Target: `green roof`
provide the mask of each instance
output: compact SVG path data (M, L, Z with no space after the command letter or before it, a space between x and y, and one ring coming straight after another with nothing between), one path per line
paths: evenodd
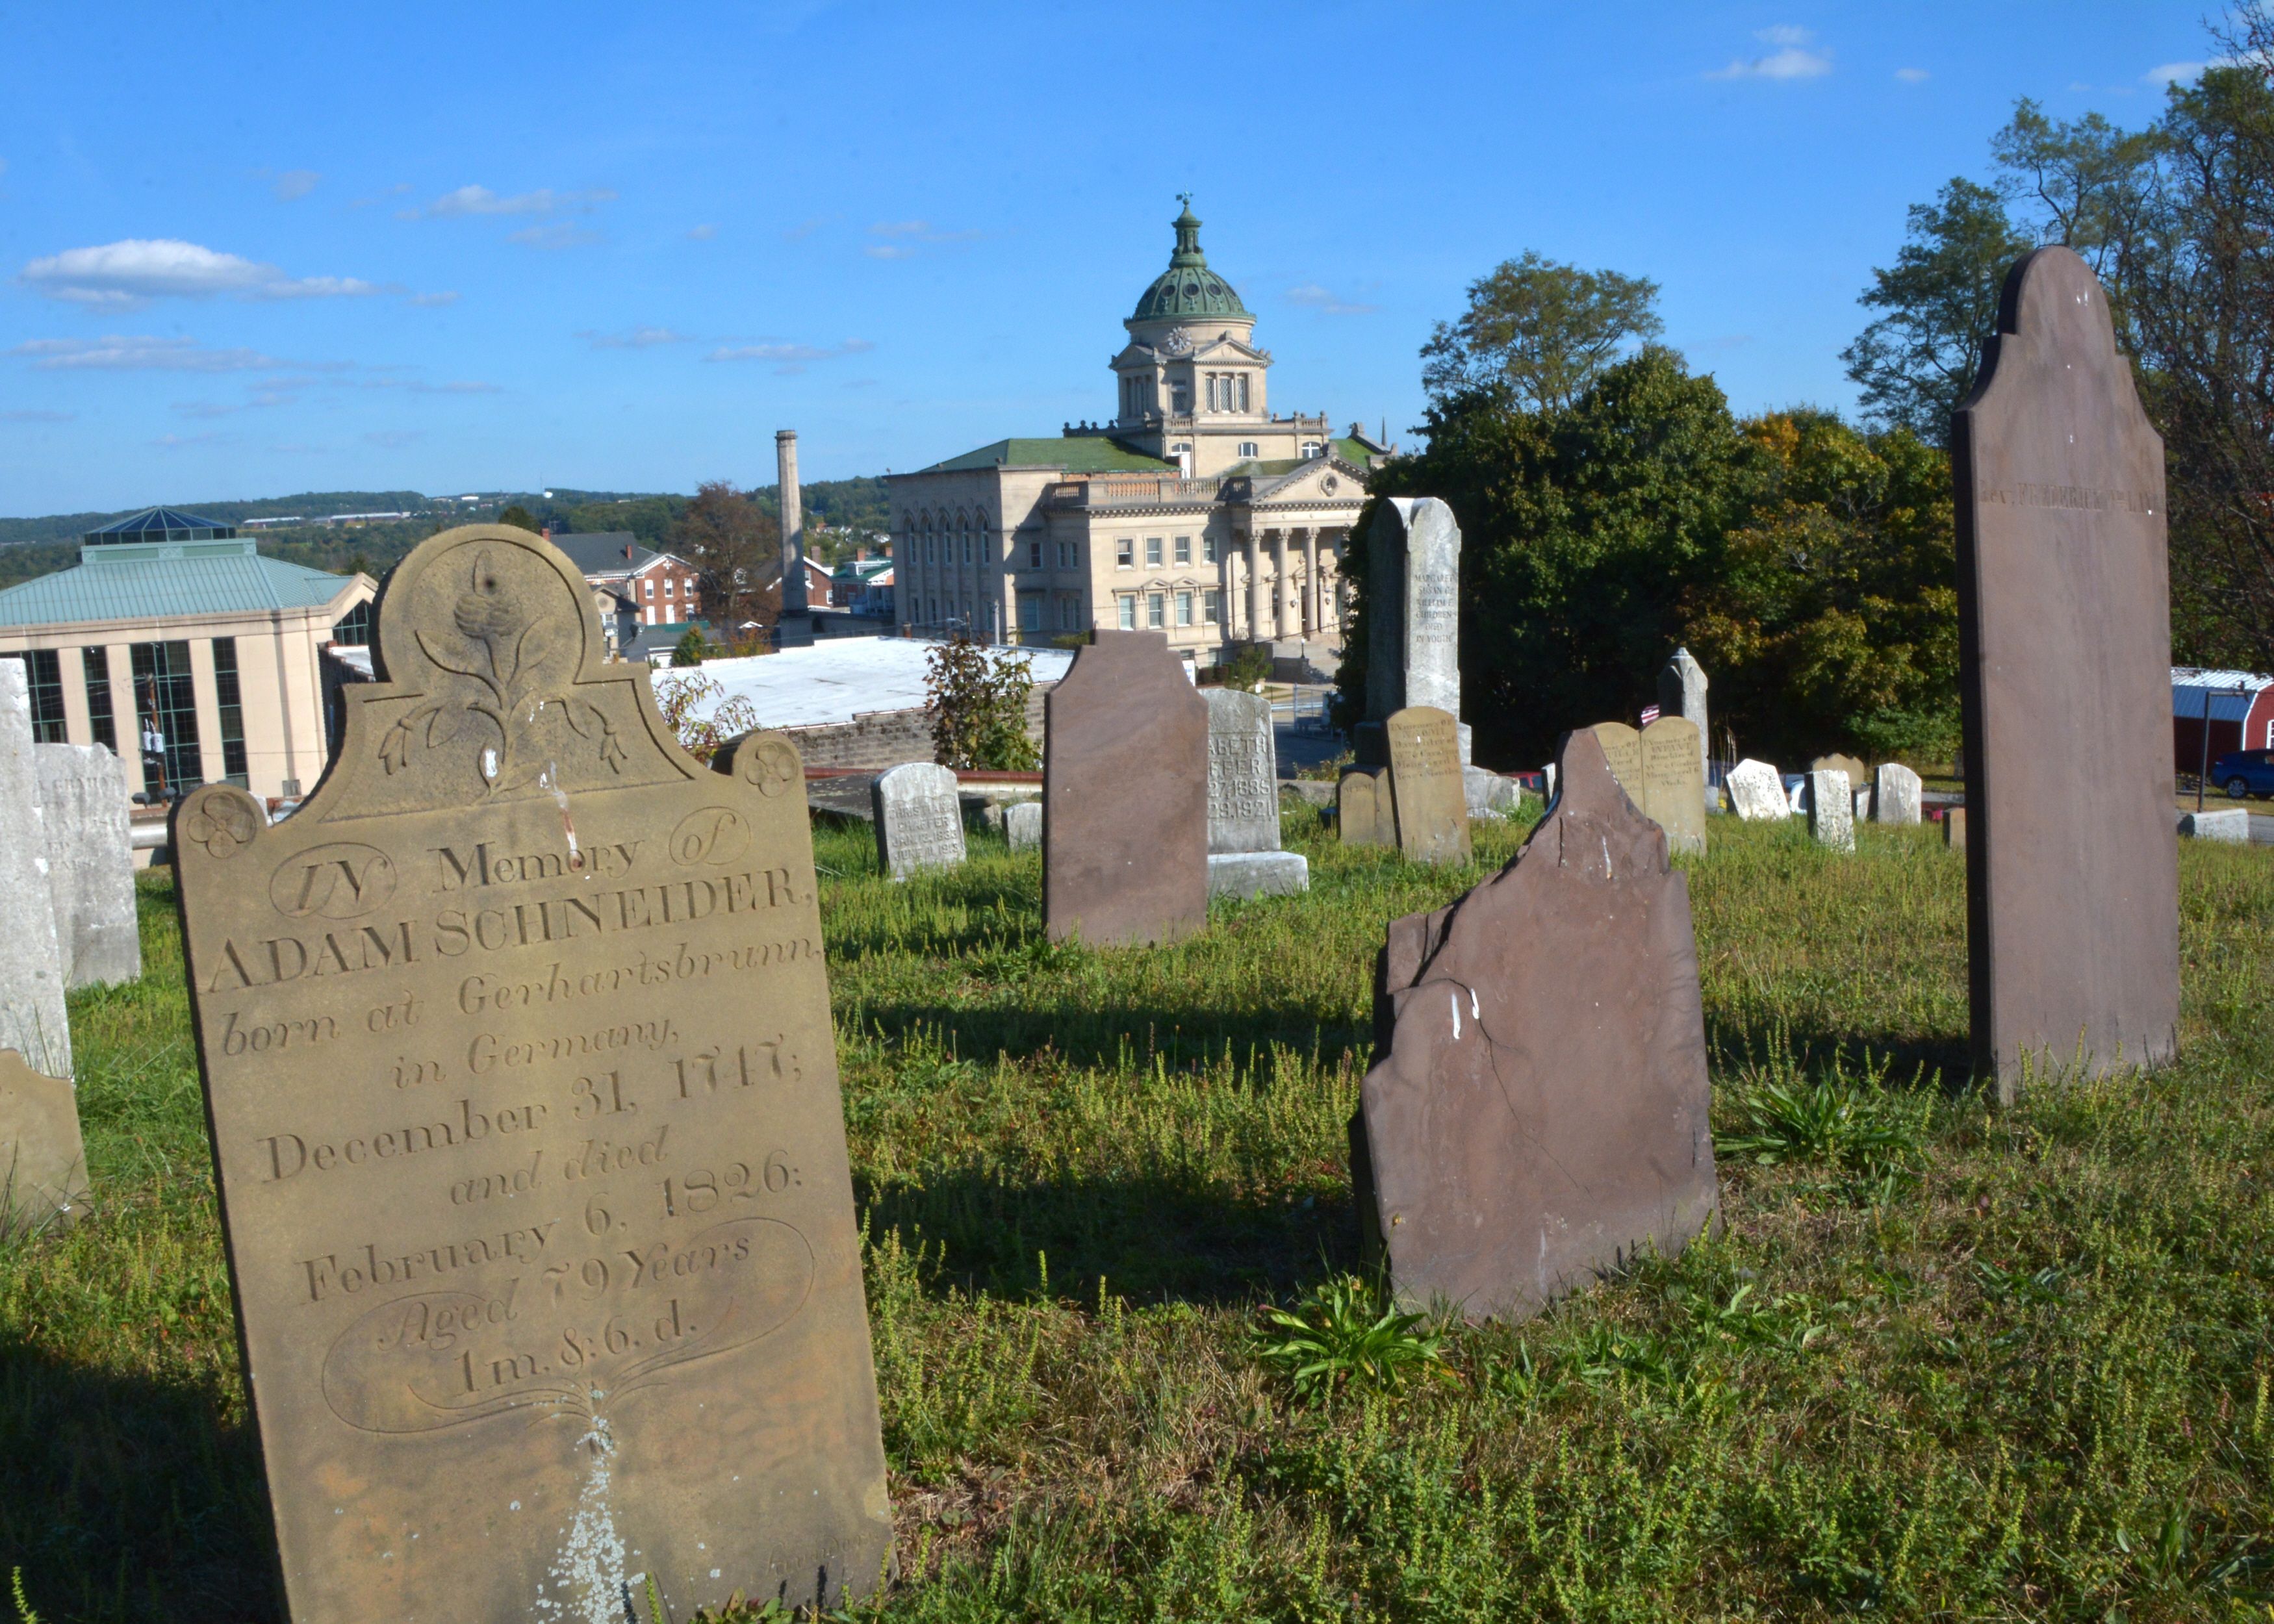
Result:
M960 471L1003 467L1047 468L1082 473L1126 471L1163 473L1177 473L1180 465L1129 448L1112 440L1092 435L1043 439L1013 438L996 441L919 471L925 472Z
M153 620L212 614L309 609L329 605L352 579L262 556L250 539L169 543L114 543L84 546L80 565L0 590L0 628Z
M1378 453L1373 447L1359 439L1344 436L1332 441L1333 451L1344 460L1361 469L1372 469L1372 458Z
M1183 212L1172 224L1178 237L1168 267L1142 294L1128 323L1211 318L1254 320L1231 286L1209 268L1197 236L1202 222L1191 213L1189 194L1185 194Z

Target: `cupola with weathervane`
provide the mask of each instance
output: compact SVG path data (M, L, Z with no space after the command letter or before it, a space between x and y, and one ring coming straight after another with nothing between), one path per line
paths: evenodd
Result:
M1261 421L1268 416L1265 380L1272 357L1251 343L1255 319L1231 284L1209 268L1200 242L1201 225L1187 193L1178 195L1184 209L1172 223L1176 240L1168 267L1149 284L1124 323L1132 342L1111 362L1120 386L1117 429L1205 433L1211 428Z

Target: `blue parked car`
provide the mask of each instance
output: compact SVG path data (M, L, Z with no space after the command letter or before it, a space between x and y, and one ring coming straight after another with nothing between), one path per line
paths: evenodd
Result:
M2231 799L2242 800L2252 794L2274 797L2274 750L2262 749L2227 753L2216 759L2210 770L2210 781L2221 786Z

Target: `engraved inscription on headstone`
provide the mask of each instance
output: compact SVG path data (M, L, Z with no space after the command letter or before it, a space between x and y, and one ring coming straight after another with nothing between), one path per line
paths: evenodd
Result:
M880 867L895 880L903 880L920 870L950 868L965 861L967 848L956 774L945 767L914 761L899 765L879 775L871 789L873 817Z
M1643 804L1640 741L1637 730L1623 723L1609 722L1594 725L1591 729L1602 750L1608 768L1617 783L1639 808Z
M1877 769L1872 803L1873 822L1884 824L1918 824L1922 816L1922 781L1916 771L1899 763L1884 763Z
M1050 941L1077 939L1094 946L1171 943L1204 927L1208 876L1208 709L1160 632L1098 630L1077 652L1066 676L1046 697L1043 846L1043 914Z
M1642 810L1665 831L1670 851L1700 853L1706 848L1704 766L1695 724L1684 718L1660 716L1638 736Z
M1390 765L1389 778L1397 844L1410 860L1442 864L1466 861L1472 850L1464 780L1453 716L1435 707L1414 706L1399 710L1385 719L1385 734Z
M432 537L396 569L380 606L380 683L348 687L338 758L313 797L275 828L242 790L208 785L173 816L191 988L242 1332L291 1616L331 1620L619 1618L635 1575L645 1574L674 1618L745 1595L832 1608L877 1586L890 1554L891 1522L802 779L797 750L779 734L748 734L707 770L681 750L654 706L645 665L605 663L585 583L562 555L527 531L482 525Z
M110 750L99 745L39 744L34 747L56 932L68 986L78 987L132 981L141 973L126 785L122 764Z
M1808 774L1807 812L1811 838L1819 845L1851 853L1856 848L1852 795L1849 780L1844 771L1818 769Z
M1338 782L1337 815L1339 839L1349 846L1395 845L1394 828L1385 828L1389 820L1382 801L1387 795L1386 774L1379 771L1356 770L1344 772Z
M1725 782L1734 812L1741 821L1780 821L1792 815L1781 773L1773 764L1748 757L1728 771Z
M2011 1095L2026 1056L2081 1056L2087 1073L2168 1062L2176 1053L2179 989L2177 852L2171 823L2170 626L2162 444L2138 404L2131 364L2117 350L2106 296L2084 262L2067 247L2036 251L2009 274L1975 388L1953 423L1968 839L1971 1002L1976 1064Z
M1394 921L1376 971L1376 1052L1352 1128L1353 1180L1368 1252L1385 1259L1399 1304L1416 1311L1450 1302L1471 1318L1521 1319L1650 1248L1675 1252L1711 1220L1717 1197L1698 963L1685 876L1669 868L1661 830L1636 812L1607 769L1595 734L1584 729L1565 741L1560 799L1512 863L1447 908Z
M1215 687L1204 693L1209 716L1208 750L1209 848L1210 854L1278 850L1282 842L1270 702L1261 694Z

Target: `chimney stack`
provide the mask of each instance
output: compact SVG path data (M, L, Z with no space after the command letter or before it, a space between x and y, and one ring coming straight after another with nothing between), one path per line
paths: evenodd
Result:
M803 567L804 542L797 459L797 437L794 430L783 429L776 433L780 522L781 611L784 620L806 615L809 608L807 586Z

